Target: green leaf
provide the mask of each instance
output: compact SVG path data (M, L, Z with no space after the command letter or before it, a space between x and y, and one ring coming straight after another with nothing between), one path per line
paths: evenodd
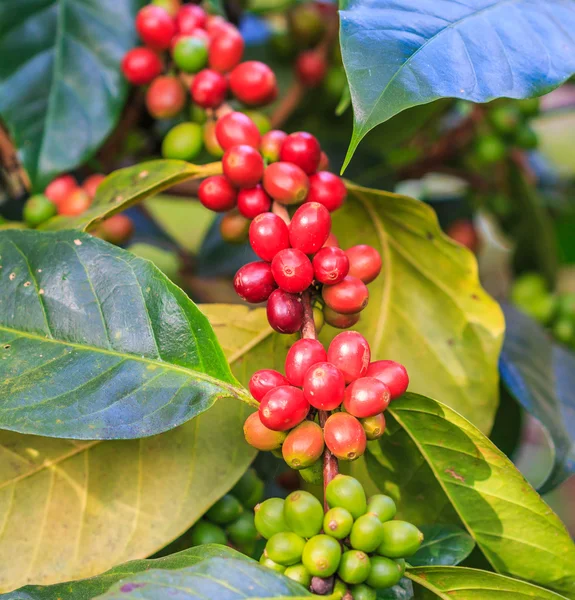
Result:
M107 177L98 188L96 196L90 207L82 215L72 216L56 216L41 225L40 229L47 230L79 229L85 231L95 226L98 222L135 204L181 181L206 177L221 172L221 162L202 165L197 165L177 160L156 160L142 163L116 171Z
M4 231L0 235L0 377L3 381L0 393L0 427L18 432L76 439L129 439L152 435L171 429L200 414L222 397L254 402L233 376L207 319L186 295L149 262L86 234L71 232Z
M414 566L427 566L440 565L453 566L458 564L467 558L475 546L473 538L460 528L456 526L444 525L421 526L420 528L424 535L424 541L416 554L409 558L409 563Z
M19 0L19 2L0 2L0 115L10 130L35 190L42 190L55 175L74 168L92 156L117 123L126 96L127 85L120 71L120 62L125 52L136 44L134 21L140 1L92 0Z
M511 600L566 600L566 597L534 585L521 581L489 572L470 568L442 566L438 567L421 567L408 570L407 575L412 581L432 592L424 598L436 597L445 600L502 600L507 598Z
M498 378L497 363L503 336L504 322L500 308L482 289L479 282L476 262L471 252L455 243L441 232L434 211L426 204L404 196L358 187L348 182L349 197L345 205L333 215L334 231L343 249L358 244L370 244L381 252L383 260L382 274L369 286L370 295L369 304L355 328L364 334L371 344L373 359L395 359L405 364L410 375L410 390L438 398L464 415L486 433L491 428L498 401ZM321 338L326 342L337 332L326 326Z
M460 98L477 102L486 102L498 97L524 98L542 94L557 86L575 72L575 40L570 32L575 29L575 4L561 0L538 2L531 0L479 0L469 3L452 0L342 0L340 15L340 39L344 64L348 78L354 110L354 130L343 169L347 166L358 144L368 131L405 109L444 97Z

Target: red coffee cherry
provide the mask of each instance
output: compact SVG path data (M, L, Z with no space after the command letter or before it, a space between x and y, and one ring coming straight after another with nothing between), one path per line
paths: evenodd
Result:
M329 211L322 205L318 203L305 203L296 210L289 225L290 239L291 246L300 250L306 254L312 254L320 250L327 239L329 235L331 227L331 219Z
M96 173L86 178L83 183L82 187L86 192L92 200L96 196L97 190L102 182L106 177L104 174Z
M327 306L338 313L345 314L353 314L361 311L367 306L369 298L369 293L366 286L360 279L348 275L340 282L334 285L324 286L322 290L322 296Z
M356 417L361 418L370 417L382 412L386 409L390 401L390 394L389 389L384 383L373 377L366 376L355 380L346 388L344 398L343 404L346 411Z
M313 202L318 202L324 205L331 213L341 207L347 195L347 190L341 178L334 174L326 171L319 171L310 177L309 182L309 188L308 201Z
M359 420L366 434L367 440L373 440L377 439L381 437L385 431L386 423L383 413L379 413L379 414Z
M230 86L233 94L243 103L252 106L264 105L274 99L277 92L277 86L275 74L266 64L258 61L247 61L240 64L234 68L230 75Z
M292 386L280 386L268 392L262 400L259 407L259 413L261 422L267 427L275 431L285 431L291 429L304 420L308 413L310 408L309 404L305 399L301 390Z
M252 303L259 303L265 301L277 286L271 271L270 263L264 262L252 262L241 267L237 272L234 279L234 287L237 294L246 301Z
M327 64L325 58L318 52L313 50L301 52L296 61L296 74L299 80L305 85L309 87L314 87L320 84L324 78L327 70Z
M266 310L269 323L272 328L280 333L291 334L296 332L301 329L304 313L301 298L297 295L286 292L284 290L278 289L273 292L268 299Z
M333 327L341 329L347 329L355 325L360 320L360 313L344 314L338 313L325 305L323 310L325 322Z
M312 421L304 421L289 432L282 446L282 454L285 461L292 469L302 469L310 466L320 458L324 449L324 441L322 428L316 423Z
M299 293L307 289L311 284L313 280L313 268L309 259L303 252L294 248L287 248L278 252L274 257L271 264L271 270L274 278L280 288L291 293Z
M368 245L358 245L350 248L345 251L350 264L349 274L360 279L366 284L372 282L380 273L382 264L382 260L378 251L374 248Z
M318 340L312 339L300 339L293 344L288 352L285 363L285 370L286 376L293 386L301 387L303 383L305 374L314 364L327 361L327 354L322 344Z
M147 91L146 96L146 103L148 111L154 118L161 119L175 116L183 109L186 98L185 90L177 77L171 76L161 76L154 79Z
M101 222L97 229L98 236L111 243L117 245L121 245L127 242L132 237L134 230L134 224L131 218L124 214L116 214Z
M121 66L123 74L129 82L135 85L146 85L152 82L162 71L162 62L156 53L148 48L135 48L128 51L124 56Z
M271 163L279 161L281 147L288 134L280 130L271 130L262 136L260 147L260 151L265 160L269 163Z
M367 376L376 378L385 384L389 389L392 400L399 397L406 392L409 384L409 378L406 368L400 363L390 360L380 360L370 364L367 372Z
M349 269L349 260L344 251L337 247L331 246L329 247L322 247L313 258L314 277L318 282L328 285L333 285L339 283L347 276ZM302 206L309 206L307 203Z
M271 200L260 185L255 186L257 187L246 189L241 189L238 193L237 205L240 213L250 220L261 214L269 211L271 207Z
M205 25L206 29L210 36L214 37L231 29L233 30L237 30L232 24L225 20L222 16L216 15L208 15L207 21Z
M91 200L88 194L81 188L78 187L59 202L57 206L58 214L69 216L76 216L81 214L87 210L91 204Z
M321 148L319 142L315 136L306 132L298 132L288 135L282 145L280 152L280 161L293 163L300 167L306 174L310 175L316 172L321 158Z
M249 235L250 243L255 253L262 259L266 261L271 262L276 254L280 251L289 247L289 234L287 225L279 216L273 213L264 213L254 218L250 226Z
M172 38L176 32L176 25L173 19L166 10L158 6L151 5L147 5L139 11L136 17L136 28L139 35L146 45L158 50L163 50L169 48Z
M285 205L300 204L305 200L308 193L309 181L307 176L302 169L292 163L280 162L275 162L266 167L264 172L263 183L264 188L269 195L275 200Z
M247 242L248 236L250 221L240 214L236 210L232 210L223 215L219 225L221 238L226 242L237 244Z
M216 71L209 69L204 69L195 75L192 82L190 90L192 99L196 104L204 108L216 108L220 106L225 99L228 85L225 77Z
M56 178L44 189L44 195L47 197L57 206L74 191L79 187L75 179L72 175L62 175Z
M318 171L327 171L329 168L329 159L327 155L323 150L321 153L320 162L318 166Z
M263 160L259 152L250 146L244 145L238 145L230 148L226 151L222 159L223 172L233 185L242 188L252 188L260 182L264 173L264 165Z
M345 382L343 374L338 368L329 362L319 362L308 369L305 374L303 380L303 390L305 398L312 406L321 410L329 411L334 410L339 407L343 400L345 388Z
M217 140L221 147L225 150L227 150L234 146L241 145L247 145L257 149L259 148L261 137L256 125L247 115L239 112L230 112L220 118L216 123L215 131Z
M369 366L371 354L369 345L367 341L360 333L353 331L339 333L333 340L328 349L328 361L333 364L341 370L344 376L346 383L350 383L356 379L365 376Z
M176 22L179 33L187 35L193 34L195 30L206 28L207 16L204 10L199 6L191 4L186 4L181 6L176 16Z
M287 378L277 371L270 369L264 369L255 372L250 379L249 386L250 392L255 399L260 403L263 398L270 390L280 386L286 386L290 384Z
M366 444L366 435L360 422L350 414L342 412L338 412L331 415L327 420L324 427L324 433L325 443L328 448L338 459L345 460L354 460L360 457L365 452Z
M204 145L207 151L213 156L219 158L223 157L224 151L219 144L216 137L215 132L216 123L213 121L208 121L204 124L203 133L203 137Z
M328 238L324 244L323 247L339 247L339 242L336 236L332 233L329 234Z
M226 73L230 71L240 63L244 49L244 39L238 31L230 30L218 34L213 37L209 46L209 57L208 57L210 68L222 73Z
M478 249L480 241L476 230L472 222L466 219L460 219L462 220L457 220L450 225L446 231L447 235L460 244L466 247L475 253Z
M254 412L246 420L243 428L246 441L253 447L261 451L270 451L280 448L286 437L286 433L279 431L274 431L263 425L260 419L259 412Z
M200 184L198 192L198 197L201 203L207 208L216 212L225 212L235 207L236 199L236 191L227 178L221 175L216 175L207 178Z

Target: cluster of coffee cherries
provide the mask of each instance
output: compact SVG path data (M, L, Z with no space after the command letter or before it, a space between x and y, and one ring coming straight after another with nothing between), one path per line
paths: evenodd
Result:
M321 472L321 457L325 446L340 460L354 460L364 453L367 441L379 438L385 431L384 412L392 399L399 397L406 391L409 382L406 368L397 362L386 360L370 362L370 348L366 339L358 332L346 331L335 336L326 352L321 342L315 339L301 339L295 342L288 352L285 364L285 376L278 371L266 369L255 372L249 383L250 393L259 403L259 410L248 417L244 425L244 432L247 442L260 450L281 450L284 459L291 468L306 470L303 477L311 481L313 473ZM317 421L317 411L336 411L329 415L322 428Z
M412 523L394 519L397 507L391 497L379 494L367 499L362 484L353 477L338 474L326 487L326 501L329 508L326 513L318 499L306 491L294 491L285 499L271 498L255 507L255 528L267 541L260 563L294 580L313 591L329 593L332 586L334 597L342 598L347 594L355 600L376 600L377 590L392 587L400 582L406 567L405 559L413 555L419 548L424 536Z

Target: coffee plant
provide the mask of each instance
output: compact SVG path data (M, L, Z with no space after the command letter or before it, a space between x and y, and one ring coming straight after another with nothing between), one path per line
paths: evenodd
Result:
M327 598L331 600L496 599L575 600L575 545L568 530L569 514L557 515L540 494L567 487L575 470L575 288L565 275L573 234L562 234L574 181L557 177L572 147L554 154L547 130L559 104L562 130L575 103L575 3L571 0L344 0L340 2L277 0L152 0L0 0L0 598L8 600ZM550 457L537 480L524 457L535 425L547 437Z

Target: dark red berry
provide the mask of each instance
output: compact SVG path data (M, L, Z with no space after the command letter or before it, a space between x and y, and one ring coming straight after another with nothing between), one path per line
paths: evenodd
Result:
M321 410L331 411L339 407L343 400L345 388L345 382L343 374L337 367L329 362L321 362L314 365L307 370L303 379L303 390L305 398L312 406Z
M210 68L222 73L226 73L230 71L240 63L244 48L244 39L238 31L230 30L218 34L213 37L209 46L209 62Z
M250 226L249 237L251 246L255 253L262 259L266 261L271 262L276 254L280 251L290 247L289 240L289 234L287 224L277 215L271 212L261 214L254 218Z
M285 461L292 469L300 469L308 467L315 463L322 455L324 448L323 430L318 424L312 421L304 421L289 432L282 446L282 454Z
M285 432L271 430L261 423L259 412L254 412L246 420L243 428L246 441L252 446L262 451L270 451L280 448L286 437Z
M287 378L277 371L270 369L264 369L255 372L250 379L249 386L250 392L255 399L260 403L263 398L270 390L280 386L286 386L290 384Z
M207 178L200 184L198 192L198 197L201 203L207 208L216 212L225 212L231 209L235 206L237 193L235 189L231 184L227 178L221 175L216 175Z
M238 193L237 204L238 208L242 215L249 219L252 219L261 214L269 211L271 207L271 200L260 185L255 186L257 187L246 189L241 189Z
M309 259L304 253L297 249L293 248L287 248L278 252L274 257L271 264L271 268L273 276L279 287L287 292L296 293L302 292L310 286L313 280L313 268Z
M477 251L480 241L476 230L472 222L466 219L460 219L462 220L457 220L451 224L447 230L447 235L460 244L466 247L475 253Z
M312 339L300 339L293 344L288 352L285 363L285 370L286 376L293 386L301 387L303 383L305 375L309 368L316 364L327 360L327 354L322 344L318 340Z
M228 85L225 77L216 71L209 69L204 69L195 75L192 82L190 90L192 99L195 103L204 108L216 108L220 106L225 99Z
M360 457L365 452L366 444L366 434L360 422L356 418L349 414L344 412L339 412L331 415L327 420L324 427L324 432L325 444L336 457L342 460L354 460Z
M327 69L327 63L323 55L316 51L311 50L300 53L296 61L296 73L299 80L305 85L309 87L314 87L320 84L325 76Z
M366 434L367 440L373 440L377 439L381 437L385 431L386 426L386 422L383 413L379 413L379 414L359 420Z
M156 53L148 48L134 48L126 53L122 61L121 69L124 75L129 82L135 85L146 85L152 82L162 71L162 62Z
M329 235L331 227L331 219L329 211L321 204L308 202L299 207L293 216L289 226L290 238L291 246L300 250L306 254L312 254L320 250L327 239Z
M158 6L148 5L141 9L136 16L136 28L139 35L146 45L156 49L161 50L169 48L172 38L176 32L176 25L173 19L166 10Z
M275 431L285 431L291 429L304 420L308 413L310 408L309 404L305 399L301 390L292 386L280 386L268 392L262 400L260 404L259 411L260 419L264 426Z
M386 409L390 401L390 394L389 389L384 383L373 377L366 376L357 379L350 384L346 389L343 404L346 411L356 417L361 418L370 417L382 412Z
M367 373L368 376L376 378L385 384L389 389L392 400L404 394L408 387L409 383L409 378L406 368L400 363L390 360L381 360L370 363Z
M184 107L186 96L184 88L178 78L173 76L161 76L154 79L147 91L146 96L146 103L148 111L153 117L160 119L176 116Z
M288 137L286 132L279 130L271 130L262 136L260 150L265 160L269 163L280 161L280 151L284 141Z
M229 112L217 121L215 130L217 141L224 150L227 150L234 146L241 145L246 145L258 149L261 141L261 137L256 125L247 115L239 112Z
M357 323L360 318L360 313L344 314L339 313L326 306L325 305L323 311L325 322L333 327L341 329L348 329Z
M191 4L186 4L181 6L176 16L176 22L179 33L188 35L193 34L196 29L202 29L206 27L207 16L204 10L199 6Z
M247 242L248 236L250 221L247 219L236 210L232 210L223 215L219 225L221 238L226 242L237 244Z
M328 349L328 361L333 364L341 370L344 376L346 383L350 383L358 378L366 375L370 362L371 355L369 345L367 341L360 333L353 331L339 333L332 341Z
M297 295L286 292L284 290L278 289L273 292L268 299L266 310L267 310L267 317L271 327L280 333L291 334L301 329L304 313L301 298Z
M246 301L252 303L259 303L265 301L277 286L271 271L270 263L264 262L252 262L241 267L237 272L234 279L234 287L237 294Z
M381 271L382 261L380 254L376 249L368 245L361 244L350 248L345 251L350 263L349 274L360 279L367 284L374 280Z
M329 167L329 159L327 155L323 150L321 153L320 162L318 166L318 171L327 171Z
M306 132L297 132L288 135L282 145L280 152L280 161L293 163L300 167L306 174L310 175L316 172L321 158L321 147L316 137Z
M338 283L344 279L347 275L349 270L349 260L344 251L337 247L333 246L322 247L313 258L314 278L319 282L328 285L333 285ZM307 202L304 206L308 206Z
M322 296L327 306L338 313L345 314L353 314L361 311L367 306L369 298L369 293L366 286L360 279L348 275L340 282L334 285L324 286L322 290Z
M347 190L341 178L334 174L326 171L319 171L310 177L309 182L308 202L318 202L324 205L331 213L341 207L347 195Z
M264 163L260 153L251 146L243 145L236 145L225 151L222 161L223 172L233 185L242 188L251 188L257 185L261 180L264 173Z
M274 99L277 87L275 73L265 64L258 61L247 61L240 64L234 68L230 75L230 86L233 94L243 103L251 106L255 106L265 104Z
M309 185L309 179L302 169L292 163L280 162L275 162L266 167L264 172L263 183L264 188L269 195L275 200L283 204L289 205L302 203L307 197Z

